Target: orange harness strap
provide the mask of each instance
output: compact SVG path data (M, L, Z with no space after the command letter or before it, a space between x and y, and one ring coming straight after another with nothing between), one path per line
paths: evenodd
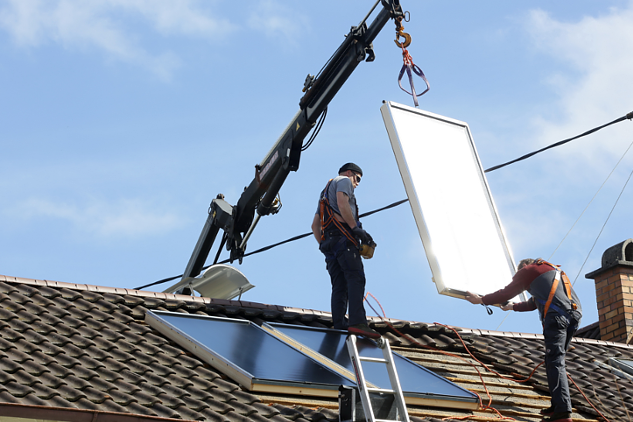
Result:
M577 310L577 304L573 300L571 294L571 284L566 274L557 266L546 261L542 260L537 260L534 264L546 264L554 268L557 272L550 291L548 298L544 306L544 312L543 319L546 315L555 295L558 284L562 278L563 282L563 286L566 294L571 303L572 310Z
M335 217L334 212L330 204L327 196L327 192L333 179L330 180L321 194L319 211L320 209L321 228L322 226L321 236L321 240L324 240L325 236L325 229L333 223L338 228L341 233L357 247L359 246L355 238L349 230L340 222Z

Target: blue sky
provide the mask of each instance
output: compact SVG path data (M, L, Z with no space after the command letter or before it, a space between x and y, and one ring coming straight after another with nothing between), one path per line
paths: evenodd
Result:
M223 1L64 0L50 1L2 0L0 4L0 274L66 282L132 288L183 272L206 218L208 203L220 192L234 205L254 175L254 170L297 111L305 75L318 72L352 26L364 18L374 1L303 3L271 0L235 2ZM432 90L420 99L420 108L469 123L484 169L623 116L633 110L633 55L633 1L546 1L428 2L401 0L411 17L404 30L413 36L409 52L430 80ZM594 284L583 275L600 267L602 251L632 236L633 185L625 189L590 255L590 251L633 167L633 151L626 155L562 245L556 248L633 141L633 122L625 121L590 136L489 174L488 181L515 257L541 256L563 266L575 285L585 309L584 325L597 321ZM319 192L343 162L355 161L366 173L356 193L362 213L407 197L379 110L383 99L414 105L396 84L402 61L390 22L374 42L376 62L361 64L330 105L326 122L314 144L303 154L299 171L291 174L280 192L284 207L278 215L263 218L249 243L250 251L309 231ZM407 204L365 218L364 225L378 243L375 258L366 262L367 290L377 297L389 317L475 328L540 332L536 313L486 313L482 307L437 294L410 208ZM329 279L315 241L308 238L245 259L239 269L258 287L244 294L243 300L329 311Z

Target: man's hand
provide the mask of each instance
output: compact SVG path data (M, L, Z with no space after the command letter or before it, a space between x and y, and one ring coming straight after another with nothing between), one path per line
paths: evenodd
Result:
M371 242L373 242L373 238L363 229L357 226L352 229L352 231L355 237L359 238L363 244L368 244Z
M504 311L508 311L513 310L514 304L510 302L507 303L501 306L501 309Z
M466 293L465 299L469 301L470 303L475 304L482 304L482 297L479 295L469 292Z

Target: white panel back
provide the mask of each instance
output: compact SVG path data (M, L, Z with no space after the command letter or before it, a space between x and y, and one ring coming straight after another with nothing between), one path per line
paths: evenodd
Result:
M443 294L460 297L467 291L483 294L490 293L506 286L510 281L515 272L514 262L508 245L469 129L466 123L395 103L389 102L382 105L381 110L396 159L438 291Z

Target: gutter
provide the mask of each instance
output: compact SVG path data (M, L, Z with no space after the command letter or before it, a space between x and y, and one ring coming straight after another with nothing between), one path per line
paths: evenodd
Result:
M167 418L161 417L127 413L80 409L18 404L10 403L0 403L0 417L6 417L25 418L25 421L53 421L76 422L196 422L191 420Z

